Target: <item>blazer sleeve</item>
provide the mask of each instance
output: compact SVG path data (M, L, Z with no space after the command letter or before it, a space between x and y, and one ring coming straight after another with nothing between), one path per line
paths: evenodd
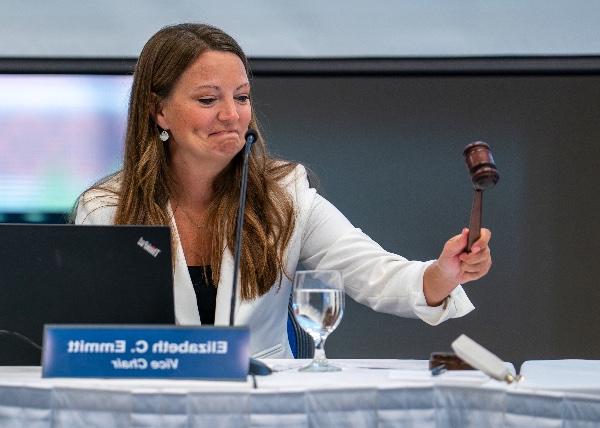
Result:
M417 317L431 325L436 325L450 318L464 316L475 308L459 284L442 305L435 307L427 306L423 290L423 275L426 268L431 262L410 261L398 255L388 252L359 229L354 227L344 215L325 199L316 193L315 189L309 187L305 169L301 165L296 170L295 187L299 226L302 230L300 255L299 262L308 269L326 269L339 270L342 274L346 293L355 300L377 311L408 317Z

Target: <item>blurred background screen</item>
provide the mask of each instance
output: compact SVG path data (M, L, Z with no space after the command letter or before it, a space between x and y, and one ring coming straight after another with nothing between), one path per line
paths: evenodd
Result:
M131 76L99 75L22 75L0 74L0 181L0 222L63 222L79 194L103 176L120 169L122 156L122 142L124 137L128 97L131 84Z

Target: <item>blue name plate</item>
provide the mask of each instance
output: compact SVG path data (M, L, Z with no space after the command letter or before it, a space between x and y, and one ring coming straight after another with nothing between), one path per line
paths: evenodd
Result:
M245 327L131 326L97 325L46 325L44 329L44 338L42 358L42 377L92 377L115 378L171 378L229 380L246 380L249 366L249 330Z

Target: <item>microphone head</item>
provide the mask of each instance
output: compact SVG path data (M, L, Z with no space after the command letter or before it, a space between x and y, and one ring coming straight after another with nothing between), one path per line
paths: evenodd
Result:
M253 129L249 128L245 134L245 139L246 143L250 145L256 142L257 140L257 132Z

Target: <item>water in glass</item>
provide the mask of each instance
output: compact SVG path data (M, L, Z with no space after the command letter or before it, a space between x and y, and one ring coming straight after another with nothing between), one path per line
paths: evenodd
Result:
M325 337L335 329L341 320L343 312L343 291L334 289L330 290L324 289L301 289L295 291L294 299L297 309L295 312L296 318L301 327L317 340L321 337Z
M327 336L337 327L341 320L344 308L344 294L342 281L340 273L336 271L298 271L294 280L293 301L294 314L299 324L313 339L315 343L315 357L309 366L303 367L300 371L340 371L338 367L333 366L326 360L324 346Z

